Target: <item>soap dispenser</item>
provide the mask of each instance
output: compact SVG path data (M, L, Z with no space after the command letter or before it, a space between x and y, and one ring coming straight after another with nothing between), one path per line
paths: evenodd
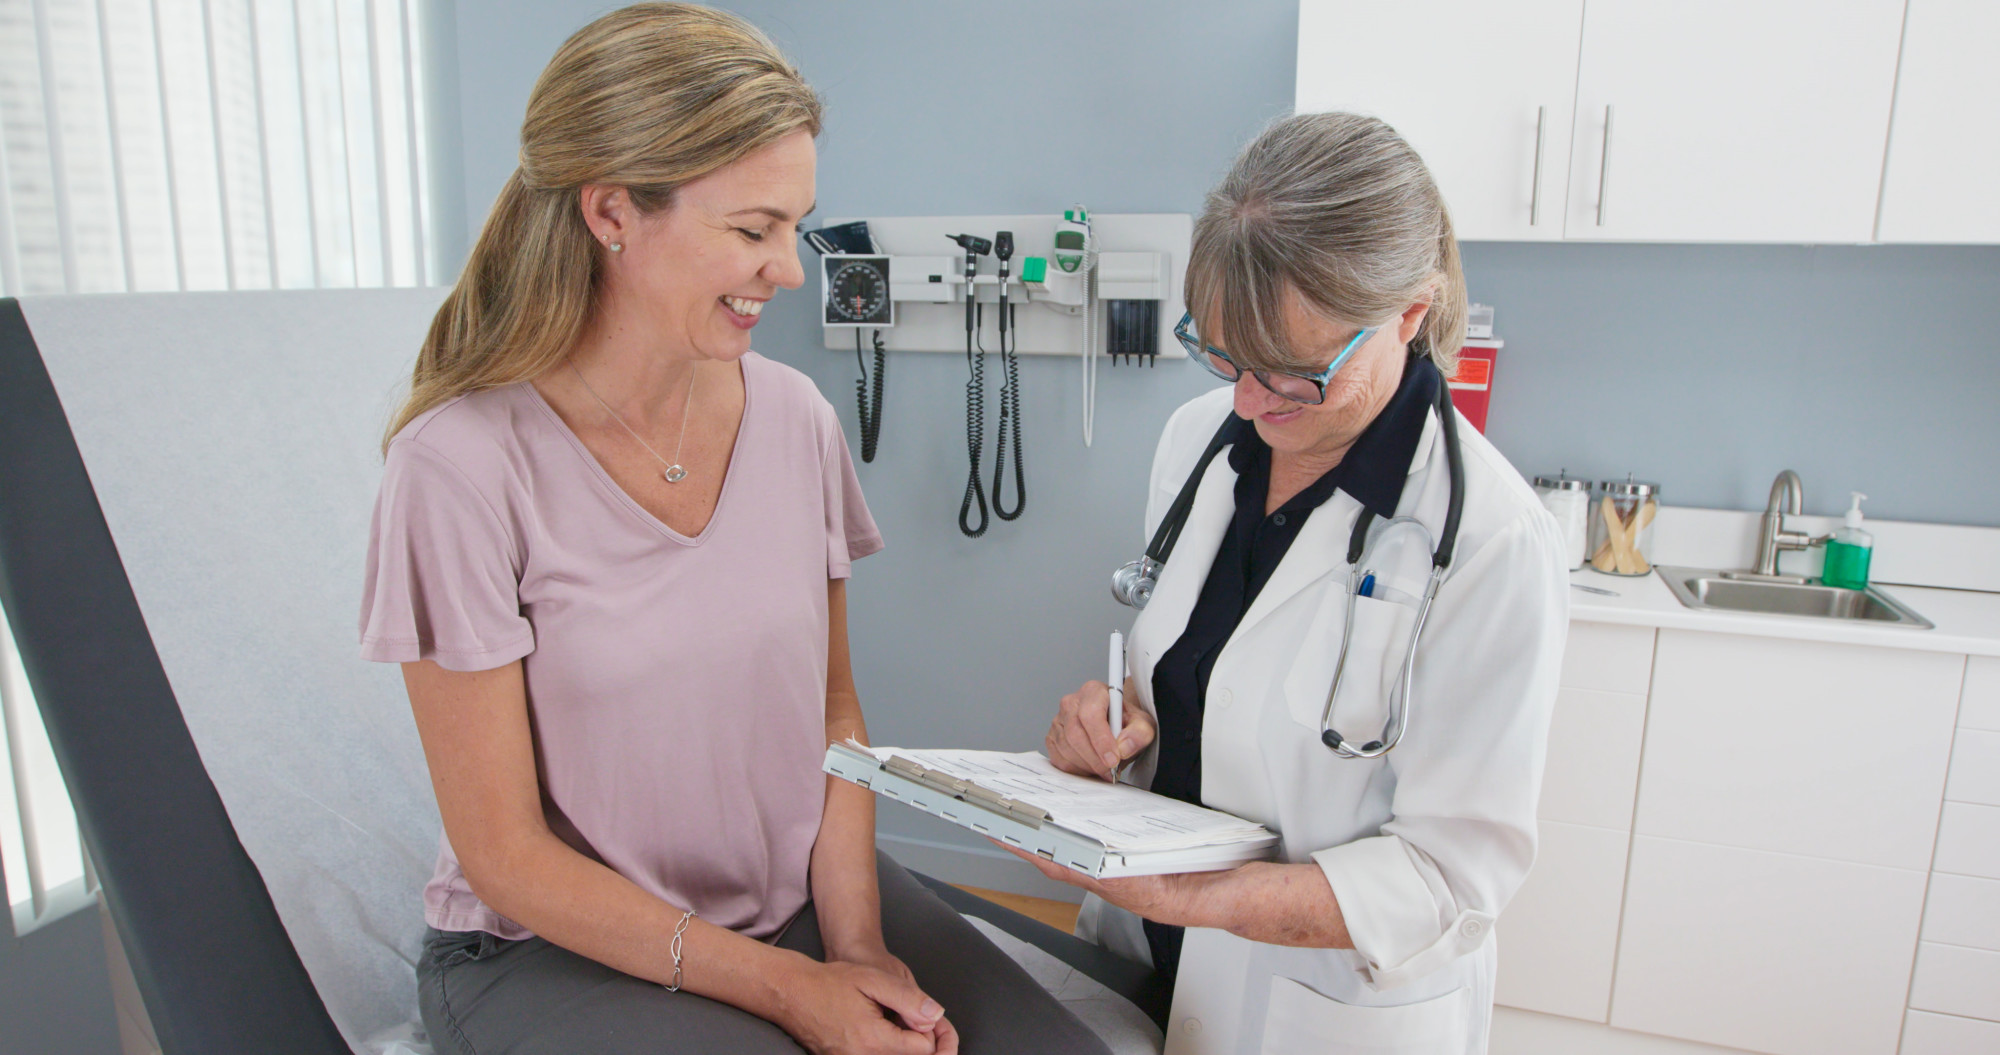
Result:
M1852 495L1852 506L1845 516L1845 525L1832 534L1826 544L1822 581L1829 586L1858 590L1868 587L1873 541L1873 535L1862 528L1863 518L1860 503L1868 497L1855 491Z

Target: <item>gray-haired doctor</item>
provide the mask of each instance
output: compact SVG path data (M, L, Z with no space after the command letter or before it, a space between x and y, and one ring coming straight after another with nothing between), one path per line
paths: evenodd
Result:
M1107 777L1126 763L1125 781L1256 821L1282 834L1279 858L1229 871L1097 881L1031 857L1047 875L1089 889L1078 933L1177 976L1167 1052L1475 1055L1486 1050L1496 966L1493 926L1536 856L1536 804L1567 621L1567 578L1556 525L1506 459L1450 409L1445 379L1463 335L1466 292L1442 197L1415 152L1383 122L1342 113L1283 118L1248 147L1209 198L1195 231L1181 336L1195 360L1232 384L1186 403L1165 425L1152 470L1146 532L1152 536L1185 488L1191 496L1177 542L1131 632L1123 735L1110 737L1107 687L1095 682L1064 698L1045 747L1064 770Z

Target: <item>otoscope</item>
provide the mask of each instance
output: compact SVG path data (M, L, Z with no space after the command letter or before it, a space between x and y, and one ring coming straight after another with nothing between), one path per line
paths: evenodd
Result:
M1025 482L1021 454L1021 433L1019 371L1015 350L1009 343L1011 308L1008 284L1014 241L1011 231L998 231L995 237L994 254L998 263L998 328L1003 365L1006 375L1001 394L995 452L995 475L992 496L993 513L1004 520L1013 521L1021 515L1025 506ZM1002 495L1010 434L1014 466L1017 499L1011 511L1005 507Z
M977 327L975 282L978 270L978 257L990 253L994 247L989 240L968 234L945 236L965 250L964 283L966 334L966 348L970 377L967 387L967 436L969 460L969 474L959 516L960 531L968 537L976 538L985 534L989 521L987 504L980 476L980 461L983 436L983 357L979 355L976 347ZM970 514L976 503L978 518L976 526L970 521Z

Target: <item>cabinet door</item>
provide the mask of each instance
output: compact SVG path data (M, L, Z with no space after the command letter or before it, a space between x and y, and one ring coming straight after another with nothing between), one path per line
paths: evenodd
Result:
M1930 868L1965 659L1948 654L1663 629L1659 635L1634 830L1638 834L1919 870Z
M1916 947L1926 874L1911 871L1638 836L1633 839L1610 1025L1776 1055L1882 1055L1896 1050Z
M1502 1005L1600 1022L1607 1021L1629 838L1625 832L1544 820L1540 825L1537 858L1527 880L1495 924L1499 958L1495 1000Z
M1646 696L1564 686L1559 690L1549 735L1547 758L1537 814L1540 819L1580 824L1628 833L1631 828L1646 710Z
M1878 238L1885 242L1952 243L2000 243L2000 187L1994 173L2000 170L2000 63L1994 62L1992 42L2000 39L2000 6L1989 0L1909 0L1884 180Z
M1395 127L1423 157L1445 197L1458 238L1469 240L1541 240L1562 238L1571 117L1583 0L1414 0L1392 4L1361 0L1301 0L1296 100L1298 111L1350 110L1379 116Z
M1903 0L1678 0L1589 0L1583 26L1566 232L1571 239L1740 242L1864 242L1872 240L1895 77Z

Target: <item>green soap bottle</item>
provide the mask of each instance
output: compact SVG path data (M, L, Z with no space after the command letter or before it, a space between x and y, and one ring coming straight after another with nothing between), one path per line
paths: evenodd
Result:
M1826 544L1822 581L1829 586L1858 590L1868 587L1873 541L1873 535L1862 528L1863 517L1859 504L1868 497L1855 491L1852 495L1852 505L1845 517L1845 526L1835 532Z

